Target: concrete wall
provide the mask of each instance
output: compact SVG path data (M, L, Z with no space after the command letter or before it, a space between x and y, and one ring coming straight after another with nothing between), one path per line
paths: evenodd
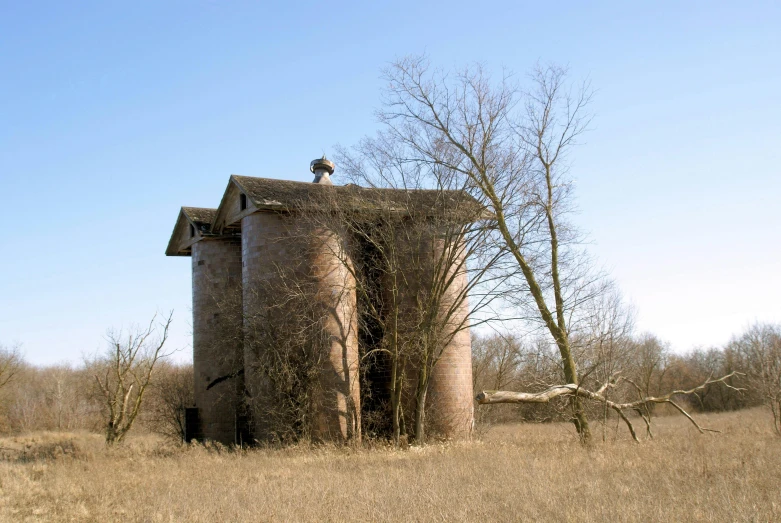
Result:
M192 245L193 307L193 346L195 403L199 410L202 431L205 438L228 444L234 442L236 406L240 403L244 377L237 372L243 368L242 351L243 347L241 305L241 242L237 239L206 239Z

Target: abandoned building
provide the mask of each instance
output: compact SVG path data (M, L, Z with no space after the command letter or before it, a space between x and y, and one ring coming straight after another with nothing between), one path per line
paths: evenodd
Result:
M392 382L384 351L378 349L390 328L403 329L403 325L367 320L366 292L357 292L356 271L372 272L372 250L350 227L342 227L330 209L350 210L353 221L370 221L379 210L394 207L386 201L414 202L420 208L433 208L430 191L390 189L370 190L354 185L337 186L330 180L336 166L324 157L311 162L312 183L232 175L217 209L182 207L166 251L167 256L190 256L192 261L194 407L187 410L187 437L229 443L268 439L274 410L287 408L270 400L274 383L259 362L288 340L279 336L319 336L281 306L292 299L291 289L307 288L299 303L317 310L319 332L323 333L324 356L315 363L317 398L311 398L311 437L321 440L359 439L377 419L387 419ZM455 297L466 290L466 271L459 269L445 289L437 307L454 307L447 315L451 329L430 370L425 403L425 418L434 433L447 438L469 438L473 427L473 399L470 337L467 300ZM414 424L418 358L410 357L405 363L400 404L407 428ZM372 281L374 301L390 300L389 276L373 273L366 281ZM422 291L411 283L396 288L399 303L414 304ZM415 270L430 271L435 261L429 256L417 256L429 265ZM316 213L329 217L330 223L311 219ZM372 431L388 436L388 425ZM392 210L404 220L404 206Z

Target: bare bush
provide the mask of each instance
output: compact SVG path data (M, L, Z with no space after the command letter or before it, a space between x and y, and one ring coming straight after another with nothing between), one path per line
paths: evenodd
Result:
M164 361L159 363L157 371L149 388L147 401L148 407L148 414L142 417L146 425L154 432L173 440L184 442L186 437L185 409L194 405L193 376L193 368L192 364L182 365L175 365Z
M706 431L690 416L689 411L731 410L757 405L754 393L740 371L746 368L736 353L734 347L723 350L697 351L681 356L671 354L667 345L651 335L632 336L623 329L620 341L611 351L615 353L605 361L604 348L594 351L599 346L579 347L582 366L593 371L584 375L579 385L556 385L560 372L556 365L557 361L543 339L534 344L524 344L509 337L497 335L475 339L474 374L478 402L483 405L479 420L484 423L517 420L547 421L567 419L566 400L570 395L580 395L590 416L600 419L602 426L602 439L607 440L608 419L624 420L633 435L638 438L630 418L635 414L642 418L648 437L653 437L652 420L657 405L668 405L675 411L682 413L700 430ZM582 344L584 340L573 337L573 344ZM524 390L522 394L501 390ZM609 369L613 374L606 374L603 369Z
M560 369L555 351L545 339L534 339L529 342L523 342L520 338L507 334L496 333L491 335L477 336L473 339L473 379L475 392L482 390L498 390L502 389L538 391L545 390L550 384L558 379ZM477 410L476 421L482 425L523 420L527 421L542 422L554 420L567 420L566 402L555 402L549 406L515 404L487 405Z
M330 339L324 327L325 317L314 299L317 291L314 284L278 266L275 279L255 282L252 292L256 297L245 304L245 349L248 353L245 375L248 380L247 407L252 414L252 431L258 438L287 443L310 439L314 431L316 403L322 395L321 371L330 349Z
M695 349L686 354L672 354L668 357L663 382L663 388L690 388L702 382L710 376L723 376L737 371L745 373L746 369L741 357L731 344L724 348ZM727 381L735 388L745 389L739 392L734 389L715 385L709 386L688 400L693 410L704 412L718 412L735 410L762 405L757 390L744 375L736 374Z

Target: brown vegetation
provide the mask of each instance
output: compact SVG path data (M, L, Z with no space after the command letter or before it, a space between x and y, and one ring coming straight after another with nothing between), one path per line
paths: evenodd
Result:
M673 354L667 346L652 335L633 335L631 328L622 328L619 336L612 333L609 344L593 333L581 332L572 337L578 360L584 370L580 385L564 384L553 349L542 338L530 343L515 337L495 335L475 338L473 345L474 388L482 405L477 411L480 423L505 422L521 419L537 421L566 420L571 416L567 396L578 395L588 402L584 405L590 418L602 420L602 440L608 438L604 429L609 412L632 411L640 415L649 437L653 434L651 423L655 412L662 402L688 417L690 413L730 411L766 404L773 411L781 382L770 370L763 375L758 369L772 369L777 342L769 333L778 332L778 326L759 324L751 327L722 349L695 350L683 355ZM630 420L625 418L631 434L635 432ZM754 347L754 353L740 348ZM757 337L757 333L766 333L765 338Z
M37 367L23 362L15 379L0 393L0 433L21 434L39 431L77 431L100 432L105 430L106 413L103 395L96 394L95 372L100 368L94 361L77 367L63 364L44 367ZM184 420L183 408L192 405L193 385L192 365L176 365L162 360L156 367L147 391L134 428L142 432L153 432L170 436L174 440L181 440Z
M222 447L170 446L148 436L130 437L122 447L106 447L100 436L81 433L52 433L0 439L4 460L0 465L0 519L6 521L288 521L395 521L413 519L440 521L544 520L549 521L769 521L781 518L777 495L781 488L781 440L774 436L766 414L758 409L702 416L703 422L722 431L722 435L700 434L682 417L662 417L656 427L656 439L639 449L625 432L610 426L608 440L589 451L578 444L571 423L495 425L476 442L399 450L383 447L363 449L301 446L235 452Z

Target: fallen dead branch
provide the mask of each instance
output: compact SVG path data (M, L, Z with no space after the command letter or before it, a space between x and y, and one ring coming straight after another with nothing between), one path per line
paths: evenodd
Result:
M624 381L631 381L621 377L614 377L609 380L596 391L591 391L574 384L557 385L539 393L532 393L505 391L482 391L476 397L477 402L482 405L504 403L548 403L555 398L575 396L589 400L599 402L614 410L625 423L635 441L640 442L631 421L626 415L625 410L637 410L651 403L661 404L666 403L671 405L688 419L697 429L700 433L721 431L702 427L696 421L686 410L672 399L677 396L695 395L711 384L720 383L729 388L738 391L744 391L729 384L725 381L734 376L743 374L737 372L733 372L716 379L710 377L698 386L688 390L675 390L661 396L645 396L635 401L620 403L609 400L604 396L604 392ZM650 420L643 416L644 420L649 427L650 433Z

